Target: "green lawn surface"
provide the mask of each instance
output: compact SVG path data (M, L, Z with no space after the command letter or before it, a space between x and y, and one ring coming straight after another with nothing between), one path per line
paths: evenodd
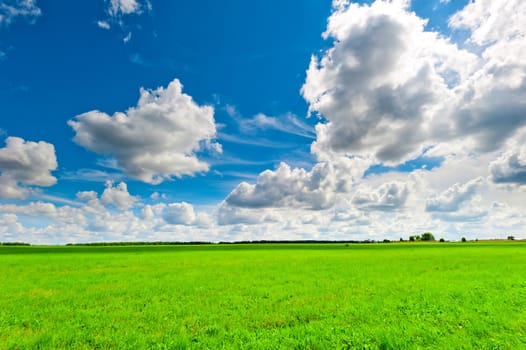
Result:
M177 246L112 246L98 247L76 246L44 247L33 246L23 247L0 246L0 349L345 349L526 349L526 242L473 243L316 244L193 245Z

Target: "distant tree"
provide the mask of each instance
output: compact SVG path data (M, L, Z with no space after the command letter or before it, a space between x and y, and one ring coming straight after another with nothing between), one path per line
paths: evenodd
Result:
M515 237L513 236L508 236L507 239L509 240L513 240L511 241L515 240Z
M426 232L422 234L421 239L423 241L435 241L435 239L434 235L430 232Z
M413 242L414 240L415 242L415 236L409 236L409 241Z
M444 238L440 238L439 242L445 242L445 239Z
M388 239L385 239L384 238L383 243L389 243L392 242Z
M402 237L400 237L399 241L402 242L404 241Z
M466 242L467 241L465 237L462 237L461 240L462 242Z

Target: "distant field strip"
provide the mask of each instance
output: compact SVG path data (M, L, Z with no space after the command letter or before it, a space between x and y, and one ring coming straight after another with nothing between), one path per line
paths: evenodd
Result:
M0 247L0 349L242 349L526 349L526 242L480 243L313 244L96 247Z

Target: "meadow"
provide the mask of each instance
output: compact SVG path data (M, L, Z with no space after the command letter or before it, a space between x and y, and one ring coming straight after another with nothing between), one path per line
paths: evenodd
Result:
M526 244L519 242L479 243L318 244L95 247L0 247L0 349L272 349L526 349Z

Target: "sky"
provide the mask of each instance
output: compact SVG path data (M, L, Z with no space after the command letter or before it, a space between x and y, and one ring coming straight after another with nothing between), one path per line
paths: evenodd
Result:
M386 0L382 1L254 0L198 1L106 0L88 1L0 0L0 241L51 244L115 241L363 240L399 239L429 231L446 240L526 237L526 3L522 0Z

